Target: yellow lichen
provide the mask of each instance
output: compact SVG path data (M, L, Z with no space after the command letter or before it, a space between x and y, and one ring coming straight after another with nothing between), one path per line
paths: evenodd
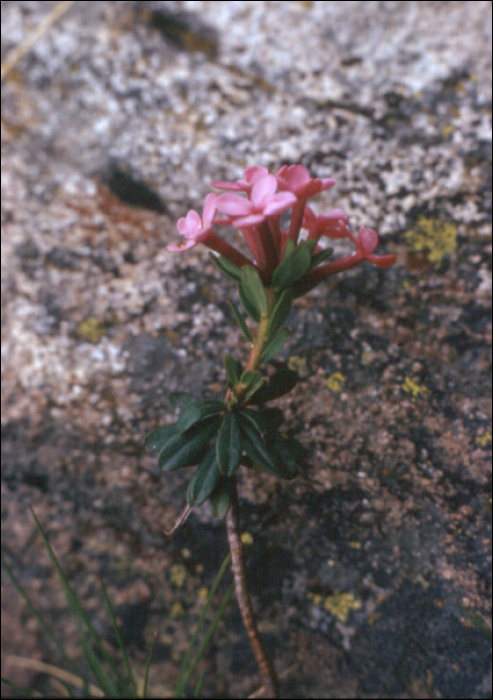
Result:
M454 224L421 216L413 229L408 230L405 234L405 239L412 252L417 253L425 253L429 262L436 265L440 264L445 256L454 253L457 247L457 228Z
M171 567L171 579L172 583L178 587L183 586L187 573L186 567L182 564L176 564Z
M208 588L206 587L201 587L198 591L197 593L199 600L205 600L207 597L209 593Z
M106 332L104 327L96 317L89 317L77 326L75 333L78 338L84 341L92 343L98 343Z
M325 598L324 603L325 609L333 615L340 621L344 623L347 621L350 611L361 609L362 605L361 601L356 598L353 593L344 593L338 592Z
M288 365L289 369L297 371L300 376L307 376L308 372L307 360L303 357L299 356L292 356L289 358Z
M184 612L184 608L180 602L175 602L172 607L170 611L171 615L172 618L176 618L181 616Z
M348 617L351 610L357 610L361 609L362 605L361 601L356 598L353 593L343 593L338 591L329 596L325 596L316 593L308 592L307 597L312 603L318 607L323 607L326 611L330 613L343 623L347 622Z
M336 372L331 374L327 380L326 385L328 389L332 392L336 393L340 392L345 381L344 375L340 372Z
M308 592L307 596L309 600L311 600L312 601L314 605L319 606L322 604L323 600L323 596L319 594L311 593L313 592Z
M455 132L455 128L453 125L449 124L442 128L441 133L443 138L447 138Z
M406 377L401 387L404 392L410 394L414 398L424 395L428 393L428 387L419 384L409 377Z
M481 447L486 447L492 443L492 433L491 431L487 431L484 433L476 437L476 444Z

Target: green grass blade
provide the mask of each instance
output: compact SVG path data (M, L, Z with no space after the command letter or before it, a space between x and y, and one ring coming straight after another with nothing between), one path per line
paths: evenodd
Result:
M200 696L201 691L205 674L205 669L203 669L199 675L199 679L196 685L194 693L194 697L197 698Z
M97 685L104 694L105 697L114 698L119 698L130 697L118 691L117 687L98 658L89 641L81 635L81 643L85 658L92 672Z
M26 604L30 612L37 620L45 633L53 643L59 653L61 658L66 666L78 676L78 671L74 662L66 653L61 643L54 634L50 627L38 611L10 566L2 554L1 559L2 566L5 570L17 591Z
M183 680L187 674L187 668L191 658L206 616L216 592L225 574L229 568L231 561L231 555L228 553L224 560L208 595L203 609L199 617L195 630L184 657L180 666L179 676L174 697L178 698L182 697L187 682Z
M154 632L149 653L147 657L145 671L144 680L143 685L142 698L146 698L147 692L149 675L151 662L154 649L155 642L157 637L157 632Z
M63 570L60 565L43 528L33 509L31 509L34 518L39 531L52 563L56 570L65 593L67 601L78 627L81 640L84 648L88 648L85 638L85 631L87 631L92 638L98 652L108 665L118 682L123 688L127 688L127 683L117 667L105 649L99 636L88 619L86 614L82 608ZM112 684L111 680L108 675L108 681Z
M137 687L132 669L118 626L115 614L108 595L103 579L101 577L101 582L104 599L116 638L127 672L130 686L133 694L137 696Z
M207 632L202 641L192 664L184 679L184 687L186 687L190 679L195 672L200 661L210 644L216 629L230 601L234 591L234 581L228 589L218 610Z

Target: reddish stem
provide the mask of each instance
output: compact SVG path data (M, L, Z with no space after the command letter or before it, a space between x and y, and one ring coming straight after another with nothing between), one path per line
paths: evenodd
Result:
M332 275L349 269L360 263L365 258L360 252L356 251L349 256L344 257L337 260L318 267L311 271L303 280L303 285L312 286L314 283L317 284Z
M247 265L252 265L252 261L235 248L218 236L211 232L203 241L204 245L217 252L239 266L240 267Z
M265 697L275 699L279 698L278 689L278 679L274 668L264 649L255 620L248 590L248 586L242 552L242 546L239 527L239 512L236 484L232 485L232 503L227 515L227 533L232 562L232 570L234 578L236 596L247 634L258 665L266 693Z
M268 276L272 275L278 264L279 260L274 238L268 222L265 219L259 226L260 245L262 246L264 252L266 264L266 271Z
M297 201L293 208L291 216L289 232L289 238L294 241L295 244L297 244L303 221L306 199L302 198Z

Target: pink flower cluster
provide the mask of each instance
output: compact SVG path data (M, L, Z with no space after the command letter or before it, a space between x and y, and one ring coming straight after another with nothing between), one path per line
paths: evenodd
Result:
M176 253L183 252L201 243L240 266L249 265L255 266L266 285L270 282L273 273L283 258L285 247L289 239L297 246L302 229L307 231L307 239L318 241L322 238L337 239L349 239L356 248L350 255L314 268L303 278L303 286L309 289L329 276L350 268L365 260L385 269L395 262L395 255L380 256L373 254L378 242L378 234L370 228L360 228L357 237L350 232L347 214L339 208L317 216L307 204L309 198L332 187L336 182L332 179L311 178L305 167L301 165L282 166L275 176L264 167L250 167L244 171L243 178L234 182L218 181L211 183L215 188L227 191L223 194L210 193L205 200L202 215L191 209L186 216L179 219L177 227L182 239L167 246L168 251ZM252 260L215 233L214 226L226 226L238 228L253 256ZM281 229L281 215L291 208L291 214L289 230ZM226 218L217 218L217 212L223 214ZM317 245L316 253L324 249Z

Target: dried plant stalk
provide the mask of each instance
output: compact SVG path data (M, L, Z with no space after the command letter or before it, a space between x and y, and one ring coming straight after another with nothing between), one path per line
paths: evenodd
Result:
M231 554L236 597L253 652L262 677L263 684L266 691L265 697L275 699L279 697L278 690L278 679L273 665L266 653L261 640L254 616L249 593L245 567L243 557L239 525L239 511L236 485L234 485L231 506L227 514L226 520L228 541Z

